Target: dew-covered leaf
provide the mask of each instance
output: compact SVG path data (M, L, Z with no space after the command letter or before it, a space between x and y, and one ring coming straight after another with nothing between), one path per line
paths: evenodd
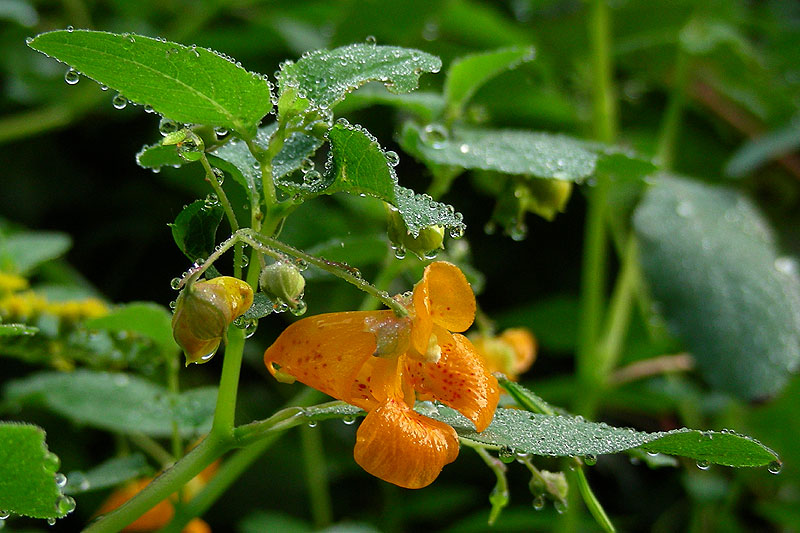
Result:
M0 270L14 272L24 275L43 263L62 256L71 246L71 240L69 236L63 233L56 232L30 231L24 231L5 236L0 236Z
M142 454L136 453L128 456L112 458L85 472L81 471L70 472L67 476L67 483L64 489L65 494L75 494L104 489L115 486L126 481L139 477L152 474L153 470Z
M270 85L261 75L249 72L233 61L212 50L170 42L132 34L119 34L85 30L65 31L61 30L40 34L29 43L30 47L69 65L84 75L119 92L128 100L151 107L155 111L176 121L224 127L252 137L260 121L272 109Z
M4 390L5 398L9 401L40 406L77 423L119 433L141 433L155 437L169 437L172 433L173 422L177 422L180 433L186 438L201 435L210 430L217 394L215 386L188 390L174 397L163 387L134 375L84 370L78 370L72 373L44 372L6 383Z
M440 225L451 230L455 234L463 233L464 225L461 215L450 206L434 201L427 195L416 195L409 189L399 186L393 166L400 156L384 152L374 137L361 127L337 122L328 133L330 151L325 174L314 181L305 180L301 183L284 180L276 183L290 194L303 194L308 196L341 192L368 195L385 201L398 209L412 235L417 236L420 230L431 225Z
M45 519L63 517L67 512L66 507L72 499L65 499L55 477L61 462L56 455L49 451L45 441L45 433L42 428L28 424L9 422L1 422L0 427L0 508L3 514L7 513ZM74 509L74 501L70 505Z
M447 77L444 86L444 94L448 110L448 116L457 117L465 105L478 89L490 79L507 70L513 69L525 62L532 61L536 55L533 47L510 47L491 51L466 55L454 60L447 73Z
M165 355L170 355L179 348L173 339L171 323L172 315L168 310L157 304L150 302L134 302L117 307L107 315L87 321L84 326L90 329L99 329L116 332L134 332L150 339L157 344Z
M460 127L448 132L441 126L431 125L421 128L411 123L405 123L400 140L405 150L426 162L463 168L489 170L510 174L531 175L536 177L580 182L594 172L598 156L585 148L580 141L562 135L514 130L492 130Z
M142 167L152 169L156 171L165 166L181 166L186 163L178 154L176 147L171 145L164 145L157 143L158 144L146 145L136 154L137 164Z
M453 426L460 437L494 448L509 448L516 453L527 453L546 456L579 456L617 453L639 447L647 451L679 456L721 465L739 467L767 466L779 460L776 453L752 438L730 432L715 432L692 430L685 428L664 432L649 433L626 428L615 428L604 423L588 422L581 417L565 416L550 416L517 409L498 408L490 426L481 433L476 432L471 423L458 412L447 407L428 404L430 411L419 410L424 414Z
M0 337L23 336L31 336L36 334L39 330L37 327L29 326L25 324L15 323L10 323L8 324L0 324Z
M800 362L800 280L794 259L779 256L770 226L752 203L732 189L707 185L663 174L650 189L635 214L634 223L640 245L642 266L658 309L666 319L669 329L684 342L707 381L717 388L748 399L758 399L778 393Z
M192 262L200 258L204 258L211 254L216 245L216 231L222 219L224 211L219 202L209 203L202 200L198 200L185 207L177 217L174 223L170 225L173 237L178 247Z
M288 62L283 65L279 78L281 93L289 87L295 88L311 102L320 108L330 108L343 99L346 94L370 81L379 81L384 83L391 92L398 93L407 93L417 88L419 78L422 72L438 72L441 67L441 62L439 58L417 50L391 46L379 46L372 44L354 44L330 50L318 50L305 55L296 62Z
M243 318L246 321L259 319L270 314L274 311L275 302L262 292L258 292L254 294L252 306L244 313Z

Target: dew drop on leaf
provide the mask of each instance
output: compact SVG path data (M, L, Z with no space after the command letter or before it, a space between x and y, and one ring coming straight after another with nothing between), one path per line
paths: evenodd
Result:
M537 495L533 500L532 507L533 505L534 510L539 511L543 510L545 506L546 502L545 497L542 495Z
M166 136L177 131L181 128L180 124L166 117L162 117L159 123L159 131L162 136Z
M307 310L307 306L306 302L302 300L298 300L296 304L290 308L290 312L295 316L300 316L304 314Z
M597 457L592 454L588 454L584 456L583 461L587 466L594 466L597 462Z
M112 98L112 104L114 108L120 110L125 108L128 104L128 100L124 96L118 93Z
M782 463L778 461L772 461L768 466L768 471L773 474L778 474L781 472L782 468Z
M393 151L386 151L385 154L387 162L390 166L394 167L398 165L400 160L400 159L397 153Z
M55 525L56 521L56 519L54 518L49 518L47 519L47 523L50 527L51 526Z
M66 485L67 481L67 480L66 476L62 473L61 474L60 472L55 474L54 478L57 485L62 488Z
M69 68L66 72L64 77L65 81L68 85L73 85L77 84L80 80L80 75L74 68Z
M308 422L308 427L313 428L315 428L318 424L319 423L315 420L312 420Z
M710 462L707 460L698 460L696 463L697 468L701 470L708 470L710 467Z

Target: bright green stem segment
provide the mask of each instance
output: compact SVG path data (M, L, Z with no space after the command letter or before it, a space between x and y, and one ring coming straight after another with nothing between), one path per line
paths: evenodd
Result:
M332 504L327 473L327 468L320 429L307 427L299 427L303 458L305 465L306 482L309 494L314 525L316 529L324 529L333 522Z
M585 504L596 521L606 532L611 533L616 531L614 526L598 500L592 490L585 475L584 468L580 465L575 468L575 477L577 486Z
M674 160L675 150L680 130L681 118L686 99L686 92L688 80L689 58L686 52L679 47L675 64L673 86L662 123L658 141L656 159L663 169L671 168Z
M228 329L227 336L227 342L224 355L222 372L213 423L211 433L227 437L233 435L236 402L239 378L245 338L243 330L231 324Z

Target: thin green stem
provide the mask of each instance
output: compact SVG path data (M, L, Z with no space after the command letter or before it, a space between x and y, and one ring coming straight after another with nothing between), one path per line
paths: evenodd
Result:
M333 521L332 502L329 487L326 462L320 430L306 426L299 428L302 451L304 461L306 482L311 506L311 513L315 528L322 529L330 525Z
M373 284L379 291L387 292L390 286L392 281L410 267L409 259L397 259L392 251L389 251L383 266L376 276ZM374 298L371 294L366 294L358 310L365 311L378 310L381 300Z
M491 527L499 516L503 508L507 507L509 500L509 493L508 484L506 476L506 467L504 463L493 456L483 447L475 446L473 448L478 454L488 467L492 470L496 477L496 483L490 495L490 502L492 506L488 523Z
M591 59L594 85L592 93L594 134L596 139L602 142L611 143L617 138L617 102L614 88L611 43L611 19L607 0L590 0L589 33L591 49Z
M656 159L663 169L670 169L674 163L675 149L679 134L682 115L686 100L686 91L688 82L689 60L688 54L679 46L676 54L673 85L661 126L657 148Z
M237 394L245 338L243 330L231 324L228 329L227 336L227 343L225 348L222 371L211 433L222 436L229 437L233 435Z
M167 381L168 389L174 399L180 393L179 381L179 357L176 357L175 354L165 354L167 370ZM183 455L183 444L177 420L173 420L171 442L172 448L173 460L176 461Z
M575 469L575 476L577 485L584 502L597 523L608 533L612 533L616 531L614 526L607 514L592 490L585 475L584 469L582 465L578 464Z
M176 459L159 443L150 437L142 433L131 433L129 436L130 440L137 446L144 451L159 463L163 468L174 463Z

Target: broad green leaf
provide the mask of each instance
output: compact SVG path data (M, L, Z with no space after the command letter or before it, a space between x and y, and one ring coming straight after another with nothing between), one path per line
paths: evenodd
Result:
M39 405L74 422L119 433L141 433L155 437L167 437L172 435L173 422L177 422L180 433L186 438L201 435L210 430L216 399L216 387L207 387L195 389L173 396L164 387L130 374L80 370L70 373L44 372L7 383L4 390L6 399L13 402Z
M800 281L794 259L779 256L772 232L766 221L750 201L732 189L707 185L663 174L650 189L635 214L634 223L640 245L642 266L657 307L666 319L670 330L685 343L706 379L717 388L748 399L758 399L778 393L800 362Z
M210 203L203 200L198 200L185 207L177 217L174 223L170 225L173 237L180 250L192 261L206 257L212 253L216 245L216 231L222 219L224 211L219 203Z
M181 166L186 163L178 154L175 146L170 145L168 146L157 143L150 145L145 145L136 155L137 164L142 167L158 171L164 166Z
M36 334L39 330L38 328L18 323L12 323L10 324L0 324L0 337L21 336L31 336Z
M75 504L71 497L65 497L56 481L56 474L60 464L59 458L47 449L44 430L34 425L10 422L1 422L0 427L0 506L1 514L9 513L37 518L61 518L74 509Z
M17 233L4 237L0 237L0 270L11 271L24 275L43 263L62 256L71 246L71 240L68 235L56 232L27 231Z
M112 458L85 472L81 471L70 472L67 476L67 483L63 490L67 494L75 494L104 489L115 486L126 481L139 477L152 474L153 470L142 454L137 453L129 456Z
M393 166L398 155L384 152L375 138L360 126L351 126L343 120L332 127L328 134L330 149L325 175L314 181L304 180L303 184L284 180L276 183L282 188L293 194L317 195L343 192L373 196L391 204L398 209L412 235L417 236L420 230L431 225L440 225L450 229L452 234L459 235L464 231L463 217L450 206L434 201L427 195L416 195L409 189L399 186Z
M460 127L448 133L442 126L430 125L422 129L410 123L406 123L401 134L401 143L405 150L426 162L463 168L489 170L510 174L531 175L536 177L580 182L594 172L598 156L586 149L580 141L565 136L545 133L513 130L491 130Z
M800 125L794 122L787 126L747 142L738 150L726 165L725 173L733 177L740 177L756 169L770 160L786 155L800 147Z
M533 61L536 50L532 47L510 47L497 50L463 56L454 60L447 73L447 77L444 86L444 94L448 110L448 116L455 118L459 116L465 105L478 89L490 79L507 70L513 69L525 62Z
M272 109L270 84L259 74L249 72L231 59L209 49L184 45L133 34L120 34L83 30L57 31L40 34L28 43L30 47L69 65L84 75L119 92L126 98L136 103L149 106L155 111L176 121L224 127L248 136L254 136L260 120Z
M135 302L118 307L107 315L87 321L84 325L90 329L99 329L116 332L135 332L149 338L159 346L165 355L172 355L178 348L172 336L171 321L172 317L171 313L161 306L151 302Z
M330 108L342 100L346 94L371 81L382 81L393 93L404 93L412 91L417 88L419 78L422 72L438 72L442 66L439 58L417 50L391 46L380 46L372 44L354 44L330 50L319 50L306 54L296 62L287 62L283 64L279 78L280 90L282 94L288 87L294 88L314 105L324 109Z

